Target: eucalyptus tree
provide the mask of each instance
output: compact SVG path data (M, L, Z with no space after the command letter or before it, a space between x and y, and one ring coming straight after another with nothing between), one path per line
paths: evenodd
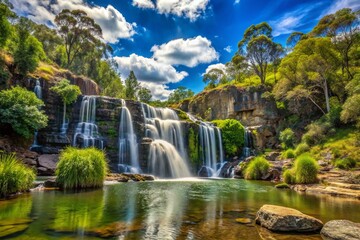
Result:
M137 79L133 71L130 71L128 78L125 81L125 95L126 99L130 99L135 100L137 99L137 94L140 88L140 84Z
M147 88L145 87L140 87L137 94L139 101L147 103L149 103L152 97L151 91Z
M208 84L209 89L210 88L214 88L219 84L224 84L228 82L227 79L226 72L225 74L224 70L218 68L214 68L212 69L203 75L203 82Z

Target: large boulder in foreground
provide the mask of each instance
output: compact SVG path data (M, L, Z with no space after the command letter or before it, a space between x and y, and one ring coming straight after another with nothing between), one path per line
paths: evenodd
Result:
M280 206L272 205L263 205L257 213L256 219L256 223L272 231L283 232L317 232L321 230L323 223L319 220L313 217L306 215L295 209Z
M323 239L328 240L359 240L360 238L360 223L356 223L346 220L334 220L327 222L324 226L321 231L321 235Z

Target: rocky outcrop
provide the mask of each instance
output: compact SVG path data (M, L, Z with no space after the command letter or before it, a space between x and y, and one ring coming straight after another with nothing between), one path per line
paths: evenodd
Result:
M40 155L37 160L38 164L37 171L38 169L38 175L43 176L49 176L54 174L55 172L57 163L59 159L59 155L57 154L42 154L44 155Z
M306 215L295 209L280 206L272 205L263 205L257 213L256 219L256 223L272 231L287 232L315 232L320 231L323 225L321 221L313 217Z
M328 222L324 225L324 226L321 231L321 235L324 240L356 240L360 239L360 223L356 223L346 220L333 220Z

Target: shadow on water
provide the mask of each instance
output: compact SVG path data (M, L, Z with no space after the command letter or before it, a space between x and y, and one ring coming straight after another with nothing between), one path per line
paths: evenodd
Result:
M13 219L32 219L23 230L11 235L14 239L64 239L68 238L87 239L98 239L102 237L113 239L272 239L321 239L318 234L304 235L275 234L255 225L254 221L256 212L263 204L275 204L295 208L305 213L318 218L324 222L334 219L348 219L359 223L360 217L357 213L360 206L360 201L336 198L302 195L290 190L277 190L271 183L240 180L195 180L188 179L177 181L161 181L137 183L125 183L106 186L102 189L75 193L66 193L58 191L34 192L14 200L0 202L0 220L9 221ZM251 224L241 224L236 222L237 218L250 219Z

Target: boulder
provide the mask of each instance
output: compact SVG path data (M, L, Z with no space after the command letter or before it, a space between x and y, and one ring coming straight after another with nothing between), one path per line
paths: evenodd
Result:
M360 239L360 223L356 223L346 220L333 220L328 222L324 225L324 226L321 231L321 235L324 240L356 240Z
M59 155L57 154L42 154L44 155L40 155L38 159L38 174L41 175L53 175L55 172L57 161L58 163Z
M313 217L306 215L295 209L280 206L272 205L263 205L257 213L256 219L256 223L272 231L287 232L315 232L320 231L323 225L321 221Z
M272 152L268 153L265 157L268 161L276 161L279 156L281 155L280 152Z

